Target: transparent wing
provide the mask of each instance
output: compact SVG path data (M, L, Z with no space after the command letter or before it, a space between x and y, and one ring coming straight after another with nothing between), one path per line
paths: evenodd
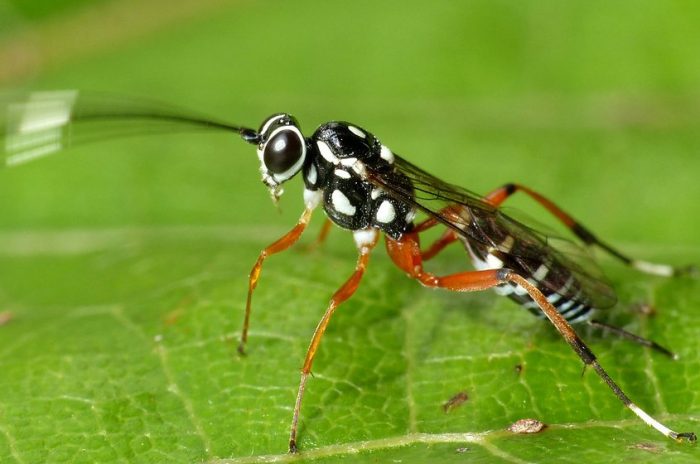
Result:
M3 113L0 117L1 134L0 161L4 166L14 166L56 153L73 144L92 142L114 137L190 131L213 130L235 132L243 136L255 133L250 129L230 124L175 106L155 101L105 94L83 94L73 90L37 92L21 97L0 97Z
M614 292L585 248L570 241L558 238L554 239L512 218L484 201L476 194L460 187L442 181L402 158L396 155L394 165L397 172L407 177L411 184L392 181L393 171L369 172L370 180L400 200L413 204L418 209L454 230L468 241L488 249L495 249L508 258L505 262L516 263L518 268L532 276L543 263L550 267L547 277L541 284L553 292L561 293L572 275L578 284L569 290L564 290L563 297L578 301L586 298L595 307L601 309L613 306L617 300ZM459 206L460 214L445 214L446 208Z

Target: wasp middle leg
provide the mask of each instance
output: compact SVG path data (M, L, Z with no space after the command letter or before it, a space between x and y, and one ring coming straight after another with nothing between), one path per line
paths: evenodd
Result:
M370 253L375 246L379 235L377 230L373 229L356 231L354 235L359 254L355 270L348 280L334 293L324 314L314 331L301 372L301 377L294 409L290 433L289 448L289 453L294 453L298 450L296 444L298 424L303 396L306 388L306 383L311 372L311 368L322 338L333 315L338 306L352 296L358 287L368 264Z

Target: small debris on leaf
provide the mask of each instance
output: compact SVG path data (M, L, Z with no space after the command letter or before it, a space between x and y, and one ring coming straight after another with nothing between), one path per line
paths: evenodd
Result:
M10 311L2 311L4 312L0 312L0 326L6 325L8 323L14 318L14 314Z
M650 443L642 442L632 445L631 445L627 448L632 449L637 449L651 453L657 453L661 452L661 450L657 445Z
M510 432L518 434L528 434L537 433L543 430L547 425L535 419L521 419L512 424L508 429Z
M516 375L520 375L522 373L523 369L523 365L521 364L516 364L514 367L514 368Z
M457 448L455 451L460 454L468 452L470 449L467 447L459 447L461 448Z
M468 400L468 396L466 392L460 391L451 398L446 402L442 406L444 413L448 413L455 409L461 405Z
M655 306L649 303L645 302L632 303L631 307L632 311L636 312L645 316L655 316L657 312Z

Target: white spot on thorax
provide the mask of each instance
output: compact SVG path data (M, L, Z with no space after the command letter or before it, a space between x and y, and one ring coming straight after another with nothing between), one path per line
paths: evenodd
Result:
M330 148L325 142L321 141L317 141L317 145L321 156L329 162L333 164L338 164L339 160L333 153Z
M389 200L384 200L380 205L377 211L376 216L377 221L381 223L389 223L393 222L396 216L396 212L393 204Z
M353 171L354 171L360 176L364 179L366 178L366 170L365 165L364 163L360 161L356 161L352 166Z
M373 200L378 198L384 191L383 189L379 188L373 188L370 195Z
M354 126L350 125L348 125L348 129L354 134L362 138L365 138L366 136L364 132L358 128Z
M350 173L347 172L347 171L340 169L335 169L334 174L338 177L345 179L350 179L351 177Z
M350 157L346 158L340 159L340 163L344 166L352 166L357 162L357 158L355 157Z
M352 205L346 195L339 190L334 190L331 195L332 204L335 210L341 213L349 216L353 216L356 211L356 206Z
M393 154L389 148L382 144L381 146L380 157L386 161L390 164L394 162L394 156Z

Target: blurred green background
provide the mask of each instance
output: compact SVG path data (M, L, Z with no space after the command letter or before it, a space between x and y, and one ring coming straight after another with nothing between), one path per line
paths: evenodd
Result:
M47 1L8 0L0 4L0 87L7 91L70 88L158 98L255 128L271 112L293 113L308 133L327 119L350 120L371 131L396 152L444 179L484 193L510 180L526 184L554 199L607 241L638 257L681 264L699 261L700 126L700 2L637 1L281 2L202 0ZM352 270L355 252L349 234L335 231L322 251L296 250L270 260L255 298L250 353L244 360L234 354L249 270L260 249L291 227L302 209L300 185L289 185L278 214L260 183L256 156L231 135L208 133L122 139L76 147L55 156L0 173L0 311L13 319L0 327L0 462L210 461L253 462L268 454L283 459L298 373L310 335L330 295ZM332 462L351 456L363 460L555 462L697 462L698 448L671 443L636 421L590 372L582 380L579 361L548 327L491 293L464 296L425 291L401 275L378 249L363 287L335 318L321 348L304 405L301 444L308 457ZM698 283L689 279L671 281L640 276L604 258L601 265L619 289L621 303L607 319L670 346L682 356L676 363L601 334L583 330L606 367L638 403L677 428L699 430ZM515 438L499 431L522 417L536 417L552 425L545 434ZM439 272L464 268L464 253L455 248L432 268ZM558 227L528 200L514 197L512 205L550 226ZM442 413L441 404L463 389L471 399L451 414ZM634 313L629 304L643 299L658 308L654 318ZM318 214L305 244L313 241L322 214Z

